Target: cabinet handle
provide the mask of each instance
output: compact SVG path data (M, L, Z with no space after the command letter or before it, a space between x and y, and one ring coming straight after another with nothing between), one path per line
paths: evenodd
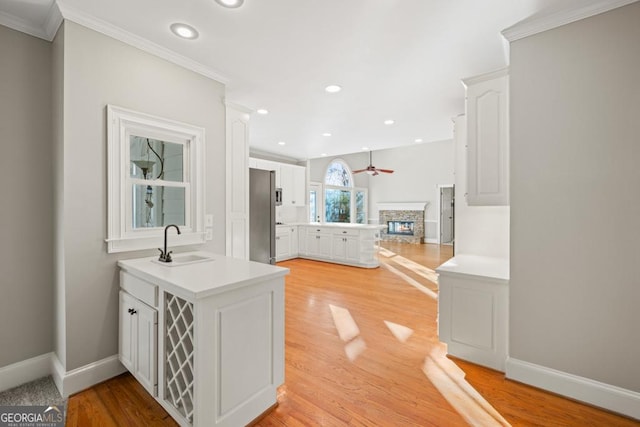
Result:
M320 237L321 236L316 236L316 239L319 239Z
M341 232L344 234L345 234L348 232L346 231Z
M137 313L137 311L135 309L131 308L128 309L129 314L133 315Z

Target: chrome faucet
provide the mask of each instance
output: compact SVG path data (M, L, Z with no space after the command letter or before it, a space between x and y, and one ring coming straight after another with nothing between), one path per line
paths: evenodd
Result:
M178 226L174 224L170 224L165 227L164 234L164 250L159 248L158 249L160 252L159 261L168 263L173 261L171 255L172 251L167 251L167 232L169 228L174 227L177 231L177 235L181 234L181 232Z

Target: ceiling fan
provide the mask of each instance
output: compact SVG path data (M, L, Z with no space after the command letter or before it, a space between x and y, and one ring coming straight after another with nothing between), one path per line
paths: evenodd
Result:
M395 170L386 169L382 169L374 167L372 163L372 153L371 151L369 152L370 158L370 162L366 169L356 170L352 172L355 174L363 172L366 172L371 175L374 176L379 174L379 172L386 173L393 173L394 171Z

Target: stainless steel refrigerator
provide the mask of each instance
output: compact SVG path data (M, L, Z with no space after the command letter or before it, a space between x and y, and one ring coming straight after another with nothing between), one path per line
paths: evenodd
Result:
M250 215L249 230L250 260L270 264L275 264L275 231L276 227L275 214L276 199L275 178L275 171L261 170L250 168L249 193L249 211Z

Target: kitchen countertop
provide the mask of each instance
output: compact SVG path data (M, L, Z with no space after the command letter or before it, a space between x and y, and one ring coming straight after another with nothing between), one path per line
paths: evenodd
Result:
M118 261L118 266L124 271L146 281L160 285L171 292L191 300L203 298L219 293L265 281L269 279L283 277L289 273L289 269L261 263L234 258L202 251L178 253L173 254L174 259L187 255L197 255L209 257L210 260L194 262L189 264L168 266L155 262L158 256Z
M341 228L379 230L387 227L386 225L368 224L342 223L287 223L283 224L277 224L277 227L290 226L302 226L319 227L317 226L326 227Z
M436 268L436 272L464 276L482 277L500 280L501 281L508 281L510 277L509 266L509 260L507 259L473 255L462 255L457 255Z

